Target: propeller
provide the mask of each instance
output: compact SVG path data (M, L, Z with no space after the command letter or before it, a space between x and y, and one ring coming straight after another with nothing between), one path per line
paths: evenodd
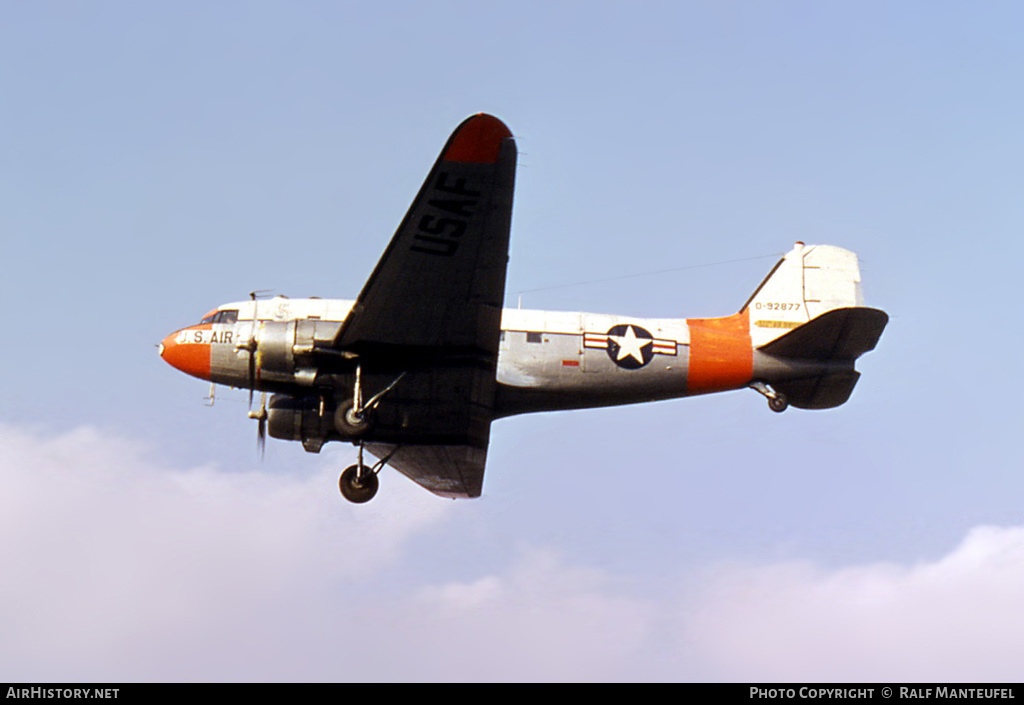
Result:
M256 380L258 343L257 336L258 312L257 310L258 306L257 300L260 295L265 295L272 290L257 290L249 293L249 296L253 303L253 309L249 340L244 346L238 346L237 349L244 349L248 351L248 368L249 408L251 413L253 403Z
M248 371L249 405L248 418L258 420L257 445L261 460L264 456L266 442L268 414L266 403L266 392L261 392L260 408L253 412L254 391L256 386L258 341L257 336L257 328L258 320L257 309L258 305L257 300L259 295L267 293L264 290L250 292L249 296L253 303L252 323L248 343L238 348L248 350Z
M256 337L257 313L257 292L254 291L249 294L253 304L253 311L250 335L247 347L249 355L248 360L249 413L251 418L256 418L252 416L252 408L255 388L256 366L256 356L257 342Z
M266 393L261 391L261 399L260 408L255 412L250 410L248 413L248 418L258 420L257 448L261 459L264 457L265 452L267 425L268 415L266 403Z

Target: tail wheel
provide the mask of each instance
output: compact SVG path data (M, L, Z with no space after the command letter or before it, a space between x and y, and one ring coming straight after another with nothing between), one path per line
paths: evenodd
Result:
M775 396L768 398L768 404L770 409L775 412L780 413L788 409L789 403L785 395L777 392Z
M377 474L364 467L360 470L360 465L353 465L344 470L339 479L339 488L342 494L348 501L359 504L370 501L376 495L379 485Z

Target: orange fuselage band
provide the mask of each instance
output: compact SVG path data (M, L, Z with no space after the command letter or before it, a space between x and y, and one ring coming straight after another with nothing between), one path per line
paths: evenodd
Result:
M744 387L751 381L753 369L753 353L749 325L749 312L745 310L732 316L721 318L687 320L690 333L690 351L687 378L687 390L691 392L711 392Z

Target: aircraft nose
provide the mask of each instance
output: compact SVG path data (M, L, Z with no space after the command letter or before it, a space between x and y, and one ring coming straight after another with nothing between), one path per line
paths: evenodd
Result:
M209 339L201 328L186 328L169 335L162 341L159 347L160 355L168 364L185 373L198 378L209 381L210 377L211 346Z

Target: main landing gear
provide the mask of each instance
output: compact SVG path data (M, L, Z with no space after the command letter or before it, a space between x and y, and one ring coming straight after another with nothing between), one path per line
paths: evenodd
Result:
M355 377L351 398L339 404L335 412L334 419L335 429L345 438L360 438L369 430L372 424L371 413L380 402L382 398L398 384L407 373L403 371L387 386L364 403L363 396L361 365L356 364Z
M379 487L379 481L376 473L364 466L354 465L343 471L339 479L339 486L341 493L348 501L359 504L367 502L375 496Z
M343 471L339 479L339 488L343 496L351 502L359 504L370 501L376 495L379 485L378 474L388 459L379 461L369 468L364 462L362 441L358 446L357 464L351 466Z
M788 409L789 403L785 395L777 391L767 384L761 381L755 381L748 386L767 398L769 407L772 411L780 413Z
M358 450L357 463L345 469L341 474L339 480L339 488L342 495L351 502L359 504L365 503L374 498L379 487L378 475L397 450L397 446L386 456L369 467L364 461L364 449L363 442L358 442Z
M358 445L357 463L345 469L339 479L339 489L345 498L354 503L364 503L369 501L376 495L379 485L378 474L394 453L394 450L384 458L369 467L364 461L364 437L372 425L372 412L383 397L399 383L407 372L403 372L388 385L364 403L363 397L361 365L356 364L352 398L338 405L334 417L335 428L344 438L351 439Z

